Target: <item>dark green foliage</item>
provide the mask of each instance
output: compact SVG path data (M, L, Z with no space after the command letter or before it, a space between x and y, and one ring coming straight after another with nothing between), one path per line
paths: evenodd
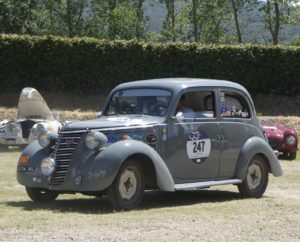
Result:
M131 41L112 41L83 38L35 37L11 35L0 35L0 85L1 91L19 91L26 86L32 86L41 91L95 94L105 93L121 82L152 78L171 77L188 77L226 79L242 84L253 94L267 94L271 93L285 95L300 95L300 47L285 47L281 46L275 47L251 46L202 45L194 43L147 43Z

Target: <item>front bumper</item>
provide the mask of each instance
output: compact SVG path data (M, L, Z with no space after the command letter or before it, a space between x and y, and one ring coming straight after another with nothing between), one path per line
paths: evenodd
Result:
M36 153L28 150L33 149L33 146L38 146L37 141L28 146L23 152L22 155L28 155L33 154L30 158L28 164L18 164L17 173L17 179L20 184L26 186L31 187L46 188L50 190L61 191L79 192L96 191L102 191L109 187L112 181L112 172L107 165L99 160L98 153L92 153L82 148L77 150L74 154L73 158L70 163L66 176L64 178L64 182L58 185L52 184L53 174L49 176L45 176L42 174L40 166L43 159L50 156L52 154L47 149L39 147L39 149Z
M280 153L292 153L297 152L297 141L295 144L291 145L286 144L282 138L278 138L268 137L268 141L273 150L277 150Z
M23 139L22 137L14 136L6 137L0 136L0 143L1 145L5 145L9 146L10 145L14 146L23 145L27 145L29 143L27 139Z

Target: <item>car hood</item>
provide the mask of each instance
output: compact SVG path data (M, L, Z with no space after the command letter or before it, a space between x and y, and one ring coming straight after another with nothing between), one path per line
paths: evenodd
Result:
M138 126L136 127L143 126L151 125L155 124L164 122L164 118L142 115L129 115L125 116L110 116L112 117L104 116L97 119L84 121L79 121L67 123L62 129L62 131L74 130L93 129L103 129L110 128L127 127Z
M18 106L17 116L17 120L26 119L34 119L51 120L51 121L55 120L48 106L45 101L41 95L36 89L28 87L27 87L22 90L22 91L20 95Z
M262 123L261 125L263 129L269 138L270 137L277 137L279 138L283 136L285 129L286 129L284 125L280 124L276 124L270 123L266 122L268 123Z

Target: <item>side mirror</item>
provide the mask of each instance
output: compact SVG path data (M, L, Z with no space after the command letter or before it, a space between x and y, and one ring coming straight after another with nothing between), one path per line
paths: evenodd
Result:
M99 118L101 117L102 113L102 111L101 111L97 113L96 112L96 117Z

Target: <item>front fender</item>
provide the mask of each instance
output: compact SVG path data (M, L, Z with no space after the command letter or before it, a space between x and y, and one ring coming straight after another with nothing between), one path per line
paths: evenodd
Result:
M23 167L24 166L29 166L34 168L34 172L21 172L17 170L17 179L20 184L30 187L42 187L47 188L48 184L47 177L41 175L41 170L40 166L41 162L44 158L49 156L50 152L51 151L47 148L43 148L39 145L37 141L35 141L30 144L22 151L21 156L26 155L30 156L28 163L26 164L22 164ZM21 164L18 164L18 168L21 165Z
M95 174L101 172L104 168L108 173L106 181L106 186L111 185L115 178L121 166L128 157L135 154L142 154L150 158L154 166L156 174L157 184L160 189L164 191L175 191L174 182L172 177L165 163L158 153L152 148L148 145L140 141L132 140L127 140L125 141L120 141L113 144L106 148L102 151L94 158L93 165L92 169Z
M238 179L243 180L245 179L248 166L252 158L256 155L263 155L266 159L269 165L271 172L275 177L280 176L282 176L283 172L280 164L274 152L267 142L263 139L258 137L250 137L246 142L242 148L239 156L237 166L236 173L235 177Z

